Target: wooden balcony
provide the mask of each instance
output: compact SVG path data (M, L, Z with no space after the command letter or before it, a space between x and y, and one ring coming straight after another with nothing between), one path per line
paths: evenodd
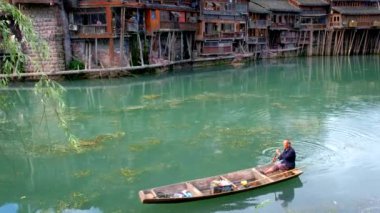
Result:
M330 28L342 28L343 27L342 23L338 22L330 22Z
M70 25L70 27L71 37L76 38L107 38L110 36L108 32L107 34L107 26L105 25Z
M244 39L245 35L245 32L235 32L235 39Z
M248 28L251 29L266 29L270 24L271 23L267 20L250 20L248 23Z
M220 34L220 38L234 38L235 36L235 32L221 32Z
M163 30L172 30L189 31L196 31L197 25L193 23L187 22L179 22L165 21L161 21L160 24L160 29Z
M264 37L250 36L247 39L247 43L250 44L263 44L267 43L267 38Z
M245 32L218 32L206 33L206 31L203 35L204 40L205 39L209 39L211 40L216 39L214 40L221 39L244 39L245 37Z
M46 4L53 5L57 3L57 0L11 0L12 4Z
M223 15L227 16L236 15L236 12L233 10L207 10L206 7L203 11L203 14L206 15Z
M177 0L161 0L161 4L170 4L175 5L179 4L179 1Z
M203 37L205 39L218 39L220 38L220 34L219 32L215 32L209 33L204 32Z
M292 29L297 28L297 25L294 23L278 23L272 22L270 26L271 29L274 30L288 30Z
M297 43L298 39L295 37L281 37L280 39L280 43L285 44Z
M315 24L308 23L304 24L300 24L300 29L303 30L324 30L326 28L326 24L321 23L319 24Z
M361 21L351 20L349 21L343 21L342 26L345 28L353 28L364 29L368 29L374 27L374 22L370 21Z
M202 55L226 55L231 54L233 53L233 49L231 44L230 46L214 46L216 47L210 46L204 46L202 49Z

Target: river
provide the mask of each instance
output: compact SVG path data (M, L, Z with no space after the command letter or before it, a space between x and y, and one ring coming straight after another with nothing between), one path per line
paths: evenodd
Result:
M0 212L74 212L79 209L88 212L318 212L380 212L379 178L380 174L380 56L361 56L356 57L323 57L278 59L257 61L238 68L223 66L176 70L170 73L118 79L62 81L66 91L64 98L66 105L65 117L70 131L79 138L80 149L74 151L68 142L64 132L58 125L54 109L51 104L44 107L28 83L17 83L1 91L0 132ZM138 196L139 190L228 172L270 162L276 148L281 148L284 138L290 138L297 153L297 165L305 172L300 177L267 187L231 196L195 202L169 205L141 205Z

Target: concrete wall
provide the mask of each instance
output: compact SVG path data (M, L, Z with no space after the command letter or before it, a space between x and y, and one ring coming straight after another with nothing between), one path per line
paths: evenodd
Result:
M63 30L58 6L40 5L22 5L21 9L23 13L31 18L36 31L48 44L50 53L49 55L49 59L45 61L42 61L42 67L44 72L47 72L65 70L64 52L63 41ZM34 53L29 50L27 50L29 56L36 60L40 61L38 54ZM35 67L34 69L29 63L26 68L26 72L35 72Z

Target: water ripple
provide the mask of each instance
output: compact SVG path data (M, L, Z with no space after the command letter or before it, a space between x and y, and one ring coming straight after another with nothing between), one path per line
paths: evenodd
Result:
M332 147L329 147L323 144L319 143L315 140L305 140L301 141L294 141L293 146L296 151L297 157L297 162L296 160L297 165L302 167L306 166L313 165L313 170L315 170L319 173L326 171L330 168L341 163L341 158L338 151ZM279 147L268 147L262 151L262 155L267 156L261 161L268 162L274 156L275 150Z

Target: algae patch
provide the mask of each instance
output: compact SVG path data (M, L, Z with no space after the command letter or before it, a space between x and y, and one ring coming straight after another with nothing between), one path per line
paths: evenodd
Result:
M152 138L142 143L134 144L129 145L129 150L133 152L143 151L152 148L154 146L158 145L162 143L159 139Z
M91 175L91 171L89 170L83 170L81 171L75 172L73 175L73 177L77 178L81 178L86 177L90 175Z
M123 168L121 168L120 171L121 175L124 176L126 181L129 182L133 182L136 178L136 177L142 173L143 172L133 169L131 169L127 167Z

